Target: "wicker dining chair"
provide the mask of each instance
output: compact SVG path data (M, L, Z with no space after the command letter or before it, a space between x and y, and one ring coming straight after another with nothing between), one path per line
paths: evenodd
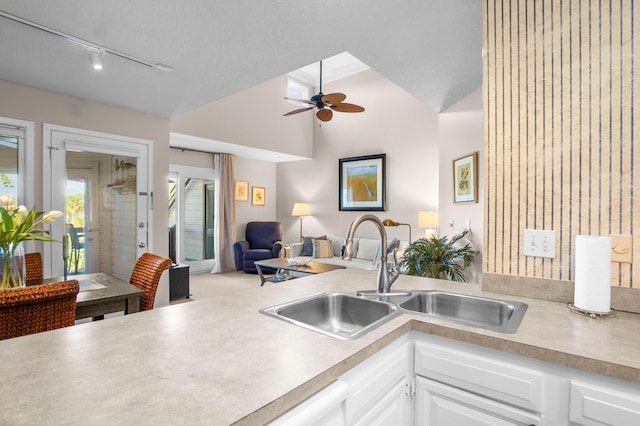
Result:
M149 253L143 253L137 261L132 273L130 281L131 284L145 291L145 295L140 298L140 311L149 310L153 309L156 292L160 278L165 269L169 269L173 263L171 259L162 257Z
M0 340L71 326L75 324L76 308L76 297L79 291L79 284L77 280L70 280L53 283L0 290Z
M39 280L43 280L43 266L41 253L37 252L32 253L26 253L24 257L25 261L26 271L26 281Z

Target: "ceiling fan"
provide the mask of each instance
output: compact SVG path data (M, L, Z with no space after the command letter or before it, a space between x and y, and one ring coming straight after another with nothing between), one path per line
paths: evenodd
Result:
M331 121L333 115L333 111L354 113L358 112L362 112L365 110L363 107L353 104L341 102L346 99L346 95L342 93L332 93L325 95L322 92L322 61L320 61L320 88L319 93L315 95L309 100L296 99L285 97L285 99L312 105L312 106L294 110L284 114L286 116L296 114L317 108L316 117L323 122Z

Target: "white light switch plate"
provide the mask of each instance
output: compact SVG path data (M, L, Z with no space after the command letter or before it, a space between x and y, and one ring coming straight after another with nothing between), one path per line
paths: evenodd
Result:
M524 234L524 243L523 252L525 256L543 257L550 258L555 258L556 244L556 234L554 230L539 230L525 229Z

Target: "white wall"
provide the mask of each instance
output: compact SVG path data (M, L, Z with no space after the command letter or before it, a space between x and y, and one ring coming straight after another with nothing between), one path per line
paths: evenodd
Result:
M286 76L281 76L178 116L171 118L171 131L200 138L295 155L307 158L311 157L313 140L311 116L302 113L284 118L283 114L297 108L282 98L286 95Z
M464 230L465 224L465 219L469 219L471 232L469 239L478 253L475 263L465 271L466 282L481 282L483 237L483 187L484 183L483 128L483 114L482 89L478 89L439 115L439 140L440 144L439 157L439 235L450 237ZM454 159L461 157L474 151L478 151L478 203L468 204L453 204L453 180L452 163ZM454 225L450 227L451 220Z
M276 220L276 210L278 190L276 182L276 163L242 158L236 158L235 176L237 180L249 181L249 201L244 202L236 201L236 232L237 240L243 240L245 235L245 227L247 222L254 221L272 221ZM265 188L265 206L255 206L251 204L251 193L254 186Z
M412 225L414 239L421 231L417 228L419 211L438 209L438 115L424 104L373 70L369 70L324 86L323 93L341 92L347 95L345 102L355 103L366 108L365 112L354 114L335 112L332 121L320 124L314 118L314 146L313 159L288 163L278 163L277 170L278 200L277 205L277 217L284 225L284 243L299 242L299 219L290 215L295 201L306 201L310 204L311 215L303 220L303 234L308 235L328 234L333 235L346 235L350 223L361 214L374 213L383 220L387 218ZM346 212L338 210L338 162L340 158L376 154L386 153L387 159L387 210L382 212ZM386 228L389 238L397 237L402 240L408 240L408 228L403 226L396 228ZM357 232L358 236L376 237L377 233L372 224L364 224Z

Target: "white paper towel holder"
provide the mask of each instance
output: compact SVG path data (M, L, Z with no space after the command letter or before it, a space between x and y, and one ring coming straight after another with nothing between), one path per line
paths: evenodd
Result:
M586 316L592 319L608 318L616 316L616 312L614 309L610 309L610 312L602 313L604 312L599 312L591 311L576 307L569 302L568 307L572 312Z

